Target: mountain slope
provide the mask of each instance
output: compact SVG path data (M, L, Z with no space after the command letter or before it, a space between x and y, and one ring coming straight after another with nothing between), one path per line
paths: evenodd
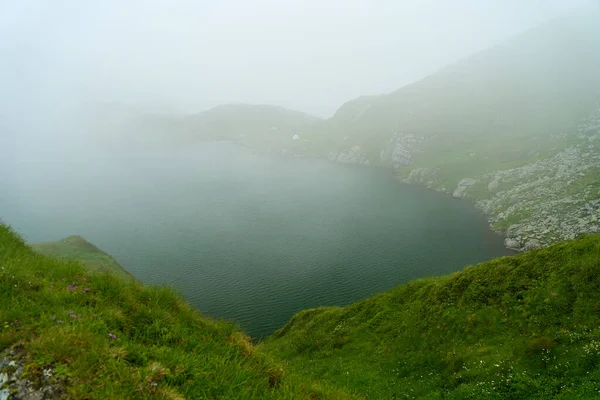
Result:
M202 399L261 399L346 398L342 391L325 389L319 385L297 380L286 373L283 366L255 348L233 324L204 317L170 289L145 286L133 280L123 280L110 274L89 273L79 262L47 257L34 251L6 226L0 224L0 376L0 398L30 390L35 398L106 399Z
M34 251L4 225L0 225L0 323L0 397L25 387L56 399L65 394L70 398L103 398L350 399L384 398L463 399L587 399L597 397L600 374L600 235L590 236L521 255L493 260L447 276L416 280L345 307L326 307L299 312L289 323L257 347L231 324L203 317L169 289L150 287L108 274L89 273L81 263L47 257Z
M597 23L600 11L583 17L578 15L549 22L507 42L472 56L424 79L386 95L361 98L345 104L332 118L314 128L310 137L316 150L326 154L346 151L357 145L364 160L373 164L388 165L400 168L406 165L440 167L438 181L448 180L449 188L456 184L465 172L475 168L482 173L510 164L516 157L520 163L527 159L527 151L523 152L521 139L573 131L581 120L588 116L600 99L600 28ZM419 151L404 157L392 157L391 152L400 145L401 137L413 134L420 142ZM478 156L472 157L466 154L470 151ZM534 144L547 148L542 142ZM486 160L479 159L485 154Z
M209 135L213 137L241 137L270 132L282 131L292 133L296 133L301 129L321 120L319 118L300 112L286 109L282 107L267 105L235 104L228 104L216 107L189 117L188 122L202 135Z
M184 118L184 134L188 140L231 140L264 151L274 151L278 153L285 149L298 153L301 149L301 143L299 135L304 129L320 121L317 117L280 107L267 105L231 104L221 106Z
M583 238L525 254L493 260L447 276L416 280L345 307L325 307L300 312L283 328L261 345L261 349L276 355L289 364L289 368L306 377L350 389L358 398L481 399L589 399L599 397L600 369L600 298L597 294L600 287L600 235Z

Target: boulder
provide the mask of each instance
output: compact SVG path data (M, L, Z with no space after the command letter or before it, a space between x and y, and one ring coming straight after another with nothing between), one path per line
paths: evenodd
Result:
M531 239L527 241L524 246L524 251L529 251L537 249L541 247L542 247L542 245L539 240L535 239Z
M521 243L517 240L513 238L506 238L504 242L505 246L510 249L516 250L520 250L521 246Z
M514 238L520 235L521 233L521 228L522 228L520 224L514 224L509 227L506 234L508 238Z

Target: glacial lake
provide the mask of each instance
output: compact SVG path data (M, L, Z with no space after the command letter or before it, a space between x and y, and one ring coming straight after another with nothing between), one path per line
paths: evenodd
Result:
M414 278L450 273L463 267L509 253L503 246L502 238L489 230L485 217L468 202L419 187L402 184L394 180L390 172L373 168L333 164L326 161L275 157L258 154L246 148L222 141L163 151L124 151L119 154L64 150L6 151L0 162L0 217L31 242L56 240L77 233L112 255L130 272L145 283L172 285L205 315L233 320L254 337L264 336L283 326L295 312L308 308L329 305L346 305Z

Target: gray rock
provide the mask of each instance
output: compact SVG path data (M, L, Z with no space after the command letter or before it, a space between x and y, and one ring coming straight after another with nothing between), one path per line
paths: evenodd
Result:
M433 184L437 178L438 170L433 168L416 168L410 172L408 177L403 182L410 183L426 184L429 186Z
M355 164L370 165L370 163L361 147L359 145L355 145L350 148L343 151L330 151L328 157L329 160L335 162L340 163Z
M497 191L500 185L500 181L497 179L494 180L488 184L488 189L490 192L494 192Z
M529 251L537 249L541 247L542 247L542 245L540 241L536 239L531 239L527 241L524 246L524 251Z
M519 224L514 224L509 227L506 233L507 237L510 238L514 238L518 236L521 232L521 225Z
M505 246L510 249L516 250L520 250L521 246L521 242L513 238L506 238L504 242Z
M463 178L458 184L453 194L454 197L460 198L465 197L466 193L467 190L472 186L478 182L476 179L468 178Z
M403 166L410 165L413 154L419 151L419 145L423 142L425 138L421 136L417 136L413 134L405 134L395 133L385 146L383 150L380 153L380 162L394 169L397 169Z
M566 172L567 172L569 168L568 165L562 164L563 165L559 165L557 171L556 175L560 177L564 176Z
M357 145L354 145L353 147L346 151L340 153L337 159L338 164L339 163L358 163L358 162L360 158L361 151L361 147Z
M12 400L50 400L62 398L65 391L65 380L55 377L54 371L50 368L43 369L41 374L35 382L23 376L23 366L28 362L28 358L23 352L21 348L16 350L9 350L0 355L0 365L2 365L2 373L0 373L0 382L2 382L2 390L0 390L0 400L6 400L10 398ZM6 367L12 367L10 370Z

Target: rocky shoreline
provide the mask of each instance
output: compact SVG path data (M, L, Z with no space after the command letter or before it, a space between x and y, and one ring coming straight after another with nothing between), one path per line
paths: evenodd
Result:
M505 245L512 250L527 251L590 233L600 233L600 109L580 126L577 133L569 135L563 133L562 138L567 139L574 144L559 151L554 155L516 168L495 171L479 176L466 177L459 182L452 195L459 198L471 199L488 217L491 228L498 232L506 234ZM435 170L420 168L412 171L405 182L431 185L435 176Z
M581 123L577 132L553 135L552 139L560 139L569 145L560 149L555 149L552 155L518 167L465 177L461 179L453 190L439 184L439 168L429 167L414 168L400 181L411 184L418 184L463 199L470 200L487 215L491 229L505 235L505 246L511 250L527 251L590 233L600 233L600 107ZM395 170L410 167L414 155L423 151L421 145L429 139L411 134L403 135L396 133L381 152L379 160L370 160L360 146L354 145L344 150L329 151L327 158L333 162L383 166Z

